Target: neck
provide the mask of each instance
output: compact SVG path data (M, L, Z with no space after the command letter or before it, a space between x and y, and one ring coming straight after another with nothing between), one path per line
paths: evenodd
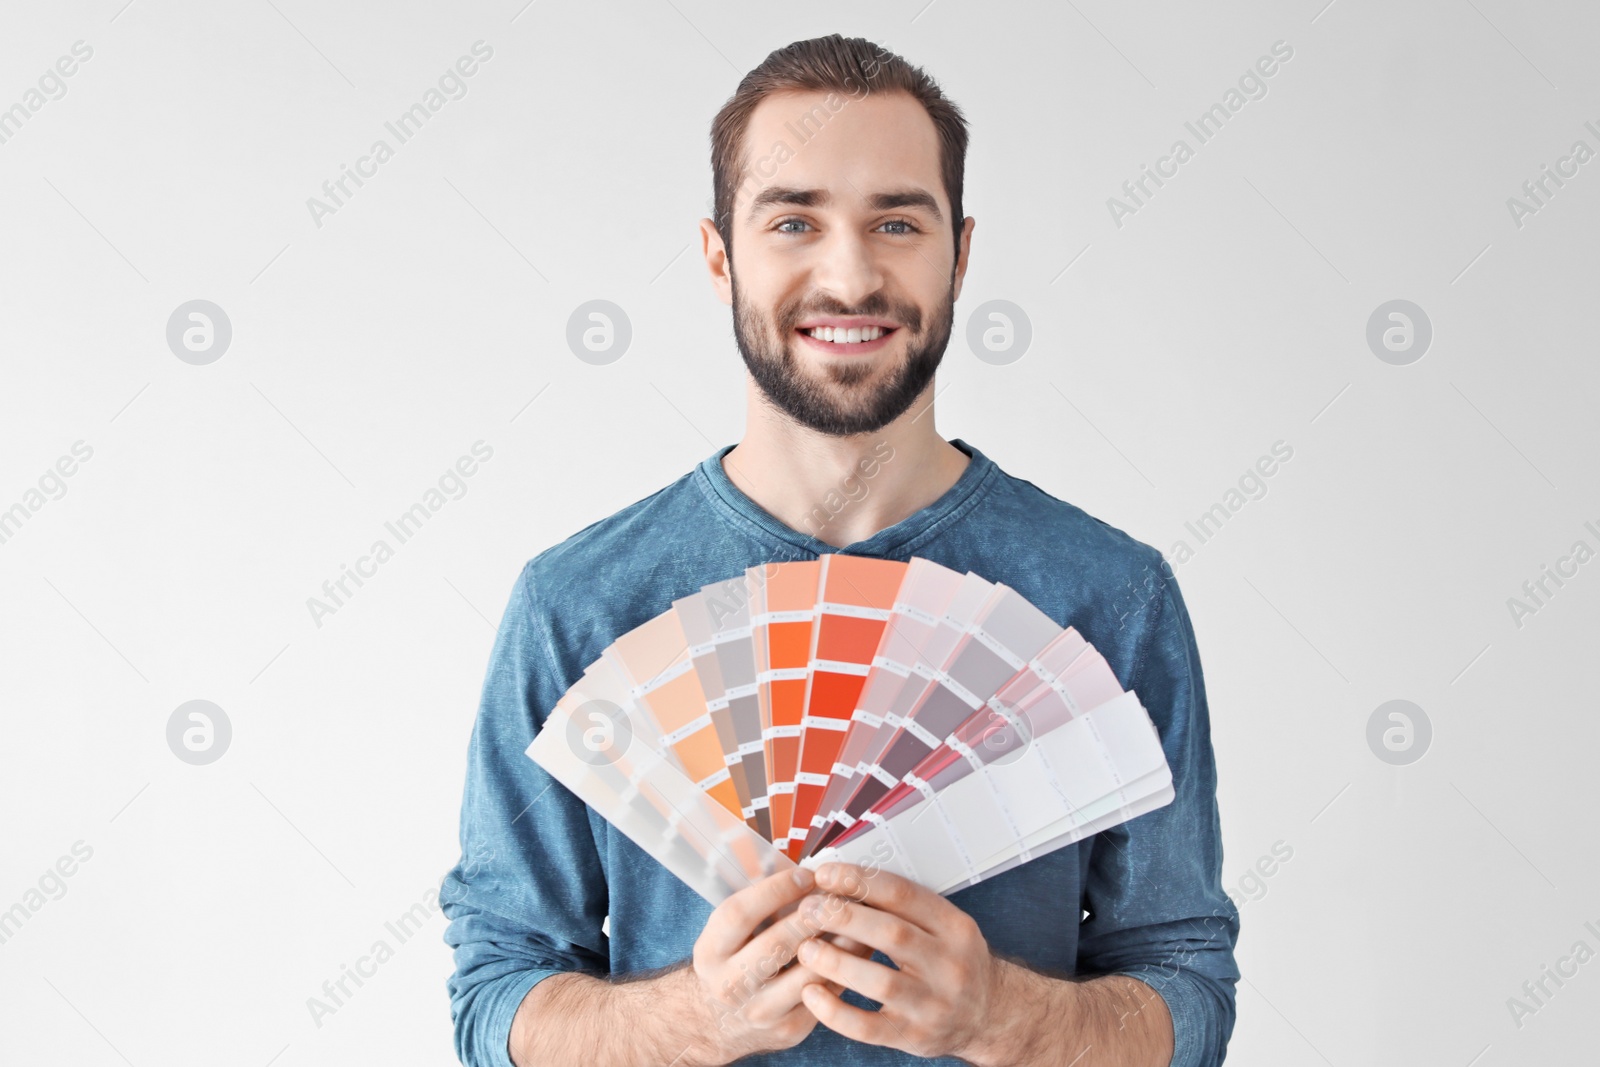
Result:
M785 525L841 548L866 539L938 500L957 480L971 459L937 434L933 409L933 383L904 414L877 432L846 437L824 435L797 423L768 405L753 380L749 380L746 433L723 459L724 470L736 487Z

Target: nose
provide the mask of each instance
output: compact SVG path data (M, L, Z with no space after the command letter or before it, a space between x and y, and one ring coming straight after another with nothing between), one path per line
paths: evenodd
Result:
M884 273L870 241L870 236L838 228L816 245L817 258L812 273L816 287L826 291L846 306L856 308L884 286Z

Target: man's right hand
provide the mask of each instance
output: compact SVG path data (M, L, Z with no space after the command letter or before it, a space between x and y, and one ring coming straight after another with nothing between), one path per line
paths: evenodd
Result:
M837 996L844 989L796 962L785 970L802 940L819 933L818 929L795 912L797 902L812 890L815 881L809 869L798 867L770 876L733 894L714 909L693 948L692 965L681 970L684 993L699 1015L704 1043L693 1045L685 1059L697 1064L724 1065L749 1054L790 1048L804 1040L818 1022L799 996L804 984L821 984ZM836 945L865 959L872 949L842 935L824 935Z
M813 890L811 871L799 868L774 874L730 896L713 910L696 942L690 963L653 977L624 982L576 972L553 975L535 984L515 1011L506 1051L517 1067L580 1062L607 1067L669 1061L676 1067L720 1067L750 1054L792 1047L804 1040L818 1022L799 996L805 984L821 984L837 997L844 989L793 960L800 941L816 935L863 959L873 954L870 947L843 935L824 931L796 913L797 902Z

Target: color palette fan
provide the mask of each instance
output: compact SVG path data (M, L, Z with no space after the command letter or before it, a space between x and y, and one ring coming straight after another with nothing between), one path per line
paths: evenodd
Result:
M526 754L603 817L713 904L778 869L836 859L894 871L942 894L954 891L1169 803L1175 794L1157 730L1134 692L1122 690L1107 661L1071 626L1063 628L1012 588L917 557L905 562L829 553L815 560L765 563L674 601L671 608L617 638L557 702Z

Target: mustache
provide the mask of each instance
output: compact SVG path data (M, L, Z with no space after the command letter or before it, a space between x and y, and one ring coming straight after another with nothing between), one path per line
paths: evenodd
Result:
M836 302L824 302L798 308L778 317L786 333L795 329L800 321L813 316L862 317L890 318L914 332L920 331L922 324L922 314L918 308L910 304L893 306L886 300L870 300L859 307L851 308Z

